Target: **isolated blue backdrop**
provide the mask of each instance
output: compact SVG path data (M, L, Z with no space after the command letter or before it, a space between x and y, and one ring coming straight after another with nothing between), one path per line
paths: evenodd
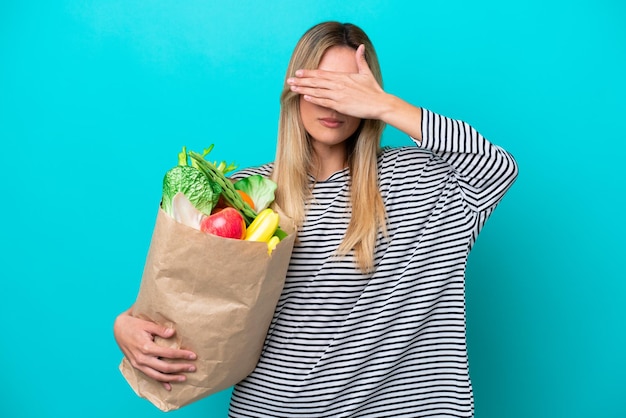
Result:
M134 394L117 370L121 355L112 337L113 318L134 301L160 197L161 179L183 144L197 150L215 142L215 159L235 160L241 167L271 161L274 153L279 95L289 55L300 35L314 23L330 19L358 23L369 33L379 52L387 90L417 105L470 122L488 138L510 150L520 163L521 175L485 228L469 260L467 288L468 336L477 418L626 417L625 376L626 311L625 228L623 205L625 139L626 7L620 1L398 1L292 1L100 1L2 1L0 8L0 168L2 174L0 252L0 356L1 362L0 417L156 417L164 414ZM229 390L169 414L176 417L225 417ZM389 127L385 135L386 144L409 144L405 137Z

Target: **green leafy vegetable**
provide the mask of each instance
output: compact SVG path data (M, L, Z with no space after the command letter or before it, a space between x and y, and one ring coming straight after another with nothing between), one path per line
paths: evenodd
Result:
M187 152L184 146L182 152L178 154L178 165L169 170L165 175L163 181L163 189L161 206L163 210L171 216L173 216L172 205L172 201L175 195L179 192L183 193L198 210L206 215L210 215L217 202L222 191L222 189L219 185L208 178L203 171L192 165L188 164ZM205 150L205 156L211 150Z
M240 190L246 193L254 201L256 213L259 213L268 207L275 200L275 192L277 188L277 184L271 180L259 175L251 175L234 183L234 187L236 190Z

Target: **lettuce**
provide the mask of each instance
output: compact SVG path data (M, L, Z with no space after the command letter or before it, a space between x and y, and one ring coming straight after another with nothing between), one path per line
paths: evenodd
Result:
M275 192L277 188L277 184L271 180L259 175L252 175L234 182L234 188L247 194L254 202L256 213L259 213L268 207L275 200Z

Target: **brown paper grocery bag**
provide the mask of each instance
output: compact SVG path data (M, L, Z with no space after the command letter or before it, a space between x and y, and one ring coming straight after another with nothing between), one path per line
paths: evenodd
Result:
M176 336L168 340L158 339L157 344L193 350L197 355L197 372L187 374L187 382L172 384L172 391L165 390L162 385L131 366L125 357L120 364L120 370L137 395L147 399L163 411L174 410L236 384L247 376L257 364L272 317L283 286L295 237L294 228L281 216L281 228L289 233L269 256L266 243L229 239L210 235L181 224L159 209L137 299L133 308L133 315L176 328Z

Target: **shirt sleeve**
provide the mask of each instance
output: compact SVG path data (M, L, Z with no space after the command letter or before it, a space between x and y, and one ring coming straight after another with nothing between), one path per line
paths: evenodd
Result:
M426 109L422 109L422 143L415 141L419 146L432 152L451 166L458 181L466 202L471 209L481 212L492 210L502 198L518 176L518 166L513 156L502 148L491 143L467 123L442 116Z

